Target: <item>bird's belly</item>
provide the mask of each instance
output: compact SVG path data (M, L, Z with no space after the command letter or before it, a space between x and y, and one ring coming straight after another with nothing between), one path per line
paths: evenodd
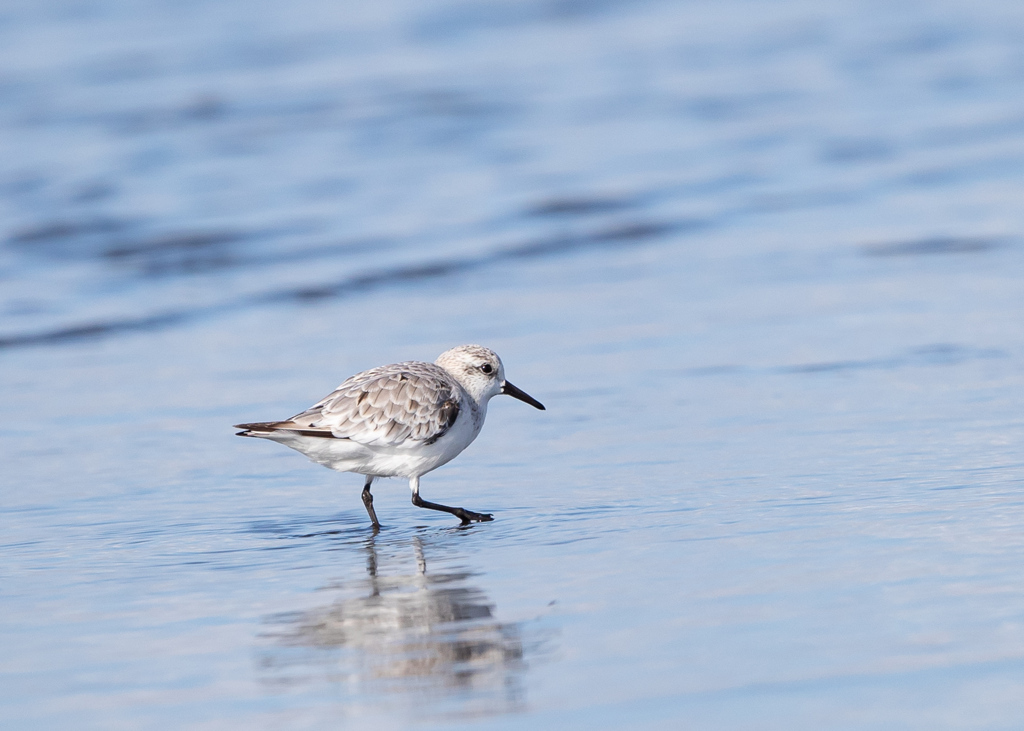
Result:
M400 477L409 478L422 475L445 464L463 451L475 438L479 431L473 427L470 419L459 419L448 432L432 444L421 442L402 446L364 445L349 440L302 436L277 440L302 453L315 462L338 471L348 471L381 477Z

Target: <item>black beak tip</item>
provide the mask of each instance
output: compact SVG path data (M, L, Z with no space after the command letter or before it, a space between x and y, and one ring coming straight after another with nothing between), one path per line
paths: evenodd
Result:
M505 381L500 392L504 394L509 395L530 405L540 410L546 410L544 405L509 382Z

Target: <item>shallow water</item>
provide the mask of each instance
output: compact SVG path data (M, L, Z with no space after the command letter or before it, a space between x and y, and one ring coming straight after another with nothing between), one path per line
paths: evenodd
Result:
M9 3L0 13L0 414L1 431L0 722L13 728L725 728L1016 728L1024 683L1024 247L1024 9L1016 3L609 2L258 4ZM234 438L230 424L294 414L356 371L395 360L426 359L462 342L483 342L502 354L510 380L548 405L543 414L507 398L493 401L486 429L466 454L422 480L425 498L495 513L496 522L460 529L450 517L413 508L402 480L375 487L383 531L370 533L356 476L331 473L276 445Z

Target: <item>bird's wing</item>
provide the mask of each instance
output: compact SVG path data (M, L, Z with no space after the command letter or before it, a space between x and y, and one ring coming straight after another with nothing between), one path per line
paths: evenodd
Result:
M410 446L434 442L450 429L458 416L460 404L460 388L451 376L440 367L430 363L406 362L372 369L349 378L333 392L309 409L283 422L276 423L274 428L300 431L304 434L347 439L369 446Z

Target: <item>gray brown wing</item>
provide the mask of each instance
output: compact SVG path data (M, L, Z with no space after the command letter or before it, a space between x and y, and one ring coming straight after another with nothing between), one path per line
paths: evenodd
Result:
M275 428L299 431L311 436L320 431L325 436L347 439L370 446L395 446L433 443L452 427L458 415L460 404L460 390L456 382L442 368L430 363L409 362L385 366L361 373L348 379L332 393L309 409L284 422L279 422Z

